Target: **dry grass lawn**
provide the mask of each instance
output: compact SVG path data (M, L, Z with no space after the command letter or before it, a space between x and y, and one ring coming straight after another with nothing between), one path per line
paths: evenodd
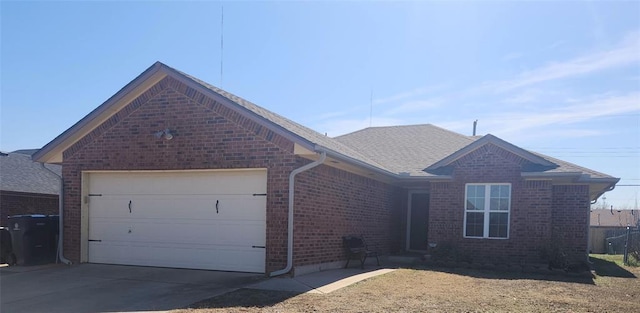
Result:
M498 312L640 312L640 267L623 267L610 259L602 258L596 259L596 274L594 278L559 275L543 275L462 269L402 269L355 284L329 294L299 294L287 292L266 291L243 289L194 304L190 308L176 311L181 313L226 312Z

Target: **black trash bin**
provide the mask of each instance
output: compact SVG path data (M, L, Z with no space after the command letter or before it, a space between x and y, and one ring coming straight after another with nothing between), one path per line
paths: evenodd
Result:
M15 258L13 254L12 248L11 235L8 228L4 227L0 227L0 263L6 263L10 265L15 264Z
M56 253L58 230L58 216L34 215L17 215L15 216L10 216L8 220L12 243L13 252L17 265L36 265L56 262Z

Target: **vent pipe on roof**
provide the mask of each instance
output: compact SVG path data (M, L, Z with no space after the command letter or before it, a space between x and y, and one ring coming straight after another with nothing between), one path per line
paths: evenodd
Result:
M323 151L319 156L318 160L295 169L290 173L289 177L288 222L287 253L287 263L286 267L280 270L274 271L268 275L272 277L288 273L292 269L293 265L293 251L294 209L294 192L295 176L300 173L308 170L320 165L325 161L326 157L326 152Z
M476 119L473 123L473 133L472 131L473 136L476 136L476 132L477 124L478 120Z

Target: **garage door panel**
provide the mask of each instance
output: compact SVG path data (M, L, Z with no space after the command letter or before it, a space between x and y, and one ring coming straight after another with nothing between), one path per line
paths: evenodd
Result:
M127 221L122 223L104 222L97 222L94 227L95 231L91 233L90 240L99 240L106 243L114 241L126 241L142 243L151 243L164 242L174 244L201 244L248 245L265 245L264 234L266 229L263 223L250 223L246 222L240 223L221 223L214 221L209 224L204 223L179 225L171 224L145 223L137 223L133 221Z
M102 195L142 195L146 194L153 195L164 194L185 195L211 194L213 190L217 194L241 194L266 193L266 176L264 171L246 170L242 171L188 172L152 172L148 173L132 172L97 173L101 179L90 181L89 188L95 191L99 190Z
M121 260L125 258L128 260L127 265L151 266L185 268L217 270L264 273L264 262L256 262L256 260L264 260L264 249L256 248L240 249L233 247L216 247L216 249L202 248L193 245L180 248L169 246L123 243L119 245L112 245L105 249L100 249L100 243L92 244L94 253L91 257L93 263L122 264Z
M177 244L246 245L265 245L264 235L267 230L263 223L256 222L228 223L222 223L212 220L208 221L204 220L196 224L163 224L131 221L123 222L96 222L90 237L91 240L98 240L102 242L123 241L142 243L154 243L162 241L166 243Z
M112 196L91 197L92 218L140 218L171 219L190 219L213 218L225 220L245 220L249 219L264 220L266 197L260 196L200 195L196 196L170 195L153 196L149 195L120 195Z
M90 174L89 183L91 195L89 205L89 262L100 263L159 266L258 272L264 272L265 254L266 232L266 197L263 193L266 189L266 171L239 171L236 178L230 170L219 173L206 172L200 173L104 173ZM222 188L204 190L201 185L228 187L229 182L237 185L231 194L229 190L223 190L227 194L217 194ZM196 182L198 195L193 193L192 182L185 183L192 178ZM132 190L143 193L134 194Z

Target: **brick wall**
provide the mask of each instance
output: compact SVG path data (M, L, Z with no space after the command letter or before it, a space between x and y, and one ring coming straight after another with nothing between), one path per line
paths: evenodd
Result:
M393 221L400 219L401 212L399 211L402 193L402 189L368 178L323 165L298 175L296 179L295 217L294 264L297 266L345 260L341 237L350 234L363 235L370 247L383 255L399 249L401 235L397 225Z
M59 200L58 195L39 194L7 191L0 191L0 226L9 226L8 223L7 216L16 215L38 214L49 215L57 215L59 208Z
M552 204L556 196L550 181L524 181L521 176L521 168L527 165L527 161L489 143L455 162L452 182L439 182L431 184L429 242L450 243L471 257L474 262L516 263L529 262L537 263L542 262L541 255L542 249L549 244L551 236ZM509 239L480 239L463 237L465 183L512 183Z
M136 99L104 123L64 152L63 172L65 188L65 256L75 262L80 261L81 173L88 170L169 170L192 169L267 168L267 233L266 268L268 272L282 268L286 265L287 243L288 177L291 170L310 162L293 155L293 143L273 132L171 78L167 77ZM365 234L381 251L389 251L396 243L389 237L393 235L388 219L392 214L392 203L398 190L379 182L325 166L321 166L297 175L296 193L295 266L343 260L340 236L351 232ZM171 141L158 140L153 134L168 127L177 133Z
M589 230L588 219L590 212L589 189L588 185L560 185L558 186L553 186L552 227L552 237L555 244L566 254L570 261L584 261L588 252L588 232Z

